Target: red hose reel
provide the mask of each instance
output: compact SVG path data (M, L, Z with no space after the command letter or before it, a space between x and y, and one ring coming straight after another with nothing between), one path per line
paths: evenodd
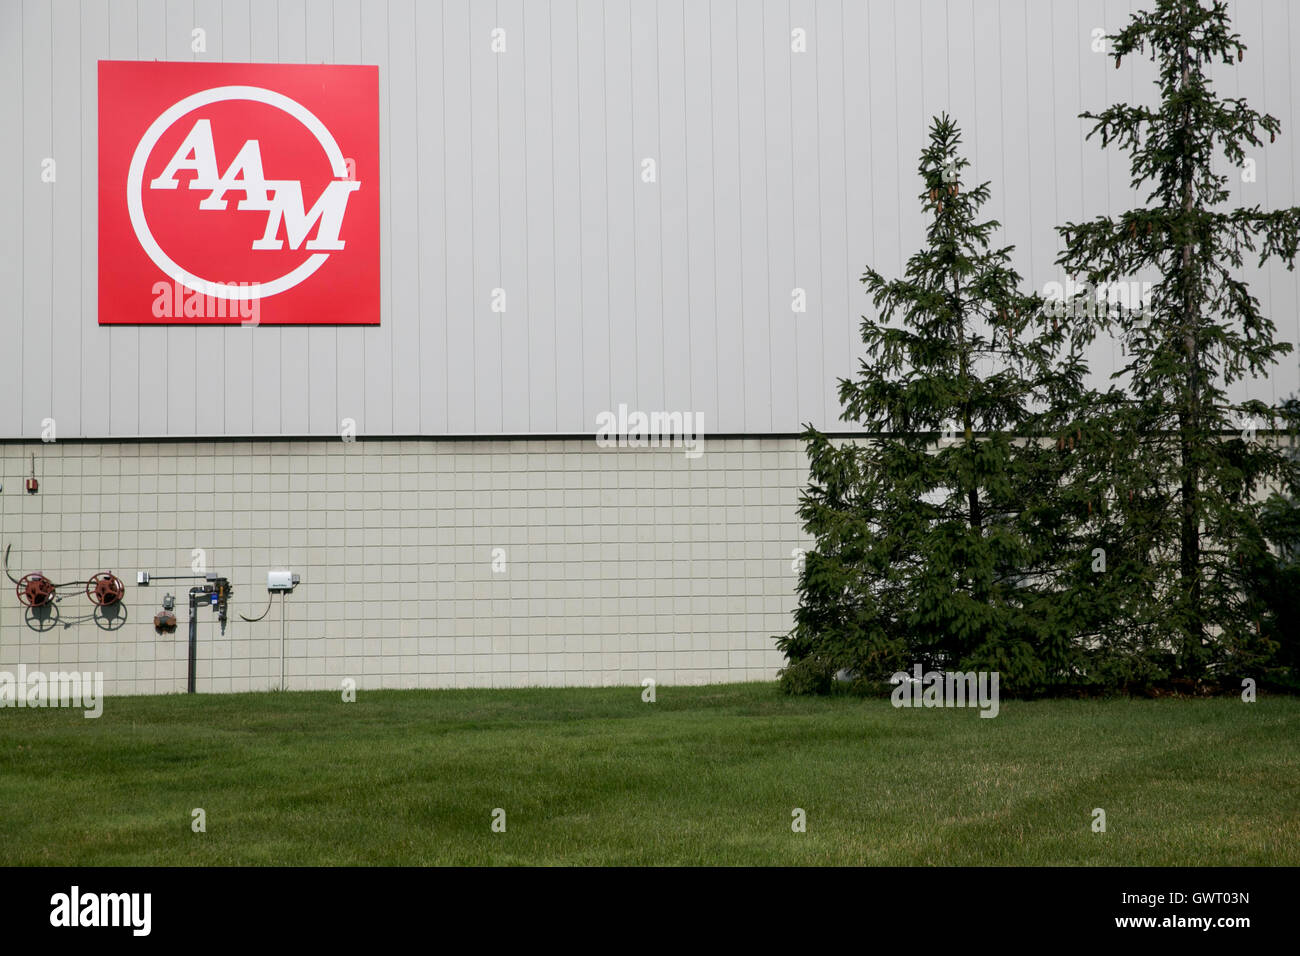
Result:
M86 582L86 593L89 599L95 604L102 607L116 604L123 598L125 589L122 581L112 573L105 571L95 575Z
M96 607L107 608L118 604L124 599L125 587L121 579L109 571L100 572L85 581L56 583L41 572L30 572L16 580L8 570L9 548L5 552L4 571L16 588L16 593L20 603L29 608L43 608L53 605L59 598L57 592L60 587L83 586L87 597Z
M27 607L38 608L47 606L55 599L56 587L52 581L41 573L28 573L17 581L16 588L19 601Z

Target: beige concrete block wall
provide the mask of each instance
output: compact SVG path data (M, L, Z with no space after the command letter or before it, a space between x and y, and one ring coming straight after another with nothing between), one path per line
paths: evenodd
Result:
M284 599L284 679L289 689L332 689L351 676L359 688L638 684L648 676L665 685L773 678L782 661L771 636L788 631L796 598L792 550L807 544L795 512L807 469L800 443L793 439L707 439L703 457L688 459L681 448L600 448L591 440L75 442L1 444L0 538L12 548L11 574L39 571L61 583L110 569L126 582L125 621L95 621L81 589L63 589L57 620L31 621L7 580L0 604L0 669L102 670L108 695L185 691L188 581L135 585L139 569L158 575L188 573L198 548L210 569L231 578L235 590L230 623L221 636L212 610L199 608L199 692L261 691L280 685L280 598L260 623L244 623L267 606L266 571L285 568L301 574L302 584ZM179 626L175 635L157 635L151 621L167 591L176 595ZM22 487L34 452L40 492L29 496Z

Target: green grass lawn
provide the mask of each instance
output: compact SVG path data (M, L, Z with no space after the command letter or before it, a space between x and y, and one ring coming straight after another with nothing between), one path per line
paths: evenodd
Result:
M997 719L979 718L977 710L893 709L887 700L786 698L770 683L659 689L657 703L642 703L640 688L360 692L354 704L332 692L113 698L97 721L72 710L0 710L0 859L7 864L743 864L1300 865L1300 700L1287 698L1188 700L1004 701ZM207 833L191 832L191 810L206 810ZM807 833L791 832L792 809L806 810ZM506 810L506 833L491 832L492 809ZM1092 810L1106 810L1107 832L1092 832Z

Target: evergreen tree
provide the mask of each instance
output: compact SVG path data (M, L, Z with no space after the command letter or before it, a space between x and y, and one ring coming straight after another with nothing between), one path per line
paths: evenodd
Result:
M1270 655L1251 578L1267 536L1260 524L1262 499L1271 489L1296 487L1297 465L1268 433L1281 419L1281 410L1257 400L1232 403L1227 388L1245 378L1263 378L1292 346L1274 341L1274 327L1240 276L1244 256L1257 253L1259 265L1276 257L1292 268L1300 229L1300 209L1225 208L1229 179L1266 132L1271 143L1280 129L1277 119L1250 109L1244 100L1218 96L1206 72L1211 63L1237 64L1246 51L1221 2L1204 5L1196 0L1156 0L1151 11L1137 13L1111 41L1117 69L1127 55L1146 54L1157 65L1158 106L1117 104L1097 113L1083 113L1104 148L1113 144L1129 155L1133 188L1146 192L1145 207L1059 228L1067 247L1057 263L1095 288L1149 274L1157 279L1147 308L1090 313L1071 323L1071 335L1085 342L1105 330L1118 336L1126 359L1106 400L1081 412L1080 470L1087 473L1096 507L1091 533L1137 559L1131 573L1108 572L1111 636L1134 638L1149 652L1166 651L1159 667L1174 675L1197 678L1230 662L1234 676L1259 667Z
M1265 650L1274 651L1262 676L1272 684L1300 693L1300 487L1293 486L1271 494L1261 507L1260 520L1261 539L1252 540L1245 558L1249 587L1247 598L1258 619ZM1292 398L1282 405L1293 437L1300 428L1300 400ZM1300 457L1293 441L1289 450L1293 461Z
M1067 545L1085 498L1066 481L1071 461L1053 438L1070 424L1056 410L1078 408L1085 367L1043 311L1041 299L1019 292L1021 278L1010 266L1012 248L991 246L998 222L978 218L989 195L988 182L971 188L962 182L968 162L957 154L961 134L947 115L935 119L917 169L925 187L919 198L928 217L926 246L908 259L904 277L890 281L871 268L862 278L880 315L861 319L865 353L856 380L840 380L841 420L856 423L871 438L836 442L810 425L805 435L811 483L801 498L800 516L816 544L804 555L794 629L777 643L791 663L782 674L787 690L824 690L836 669L850 669L862 681L878 681L914 665L999 671L1003 687L1030 692L1069 680L1076 671L1075 623L1058 592L1061 574L1078 576L1078 550ZM1061 567L1063 552L1077 567Z

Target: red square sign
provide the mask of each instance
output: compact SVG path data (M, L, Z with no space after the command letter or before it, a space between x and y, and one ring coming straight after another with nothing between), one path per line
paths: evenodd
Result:
M380 318L378 67L365 66L99 61L99 324L379 324Z

